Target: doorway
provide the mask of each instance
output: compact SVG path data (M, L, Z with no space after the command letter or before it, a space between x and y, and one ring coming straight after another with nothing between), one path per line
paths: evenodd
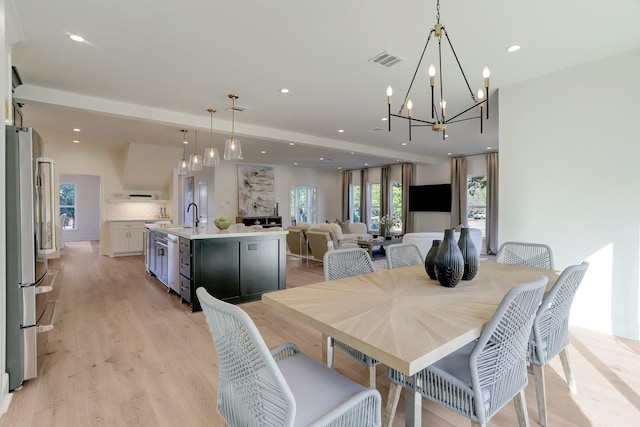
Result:
M101 232L101 203L100 176L68 174L61 174L59 183L60 197L60 208L59 215L65 214L66 216L60 230L61 242L68 242L100 240Z

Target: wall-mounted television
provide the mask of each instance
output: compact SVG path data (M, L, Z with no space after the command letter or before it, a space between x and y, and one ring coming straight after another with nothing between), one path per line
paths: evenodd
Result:
M429 185L409 186L409 211L416 212L451 212L451 184L438 184L436 185Z

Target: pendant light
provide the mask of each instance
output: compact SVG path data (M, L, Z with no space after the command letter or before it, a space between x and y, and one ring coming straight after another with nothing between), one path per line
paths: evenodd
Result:
M204 158L203 160L204 166L211 167L217 167L220 161L219 156L218 150L214 147L213 142L213 114L217 111L211 108L206 110L211 114L211 125L210 129L211 137L211 141L210 146L205 149Z
M202 156L198 153L197 148L198 150L197 143L197 128L195 131L195 142L194 151L191 155L189 161L189 170L192 171L201 171L203 168L202 162L203 164Z
M238 99L238 96L234 94L228 94L228 96L232 101L232 105L231 109L232 113L232 131L231 138L226 140L225 146L224 159L227 160L243 160L241 148L240 141L235 138L234 126L235 104L235 100Z
M186 134L187 130L183 129L181 131L183 134L182 140L183 144L183 154L181 159L179 163L179 167L178 174L181 175L187 175L189 163L186 157L186 145L189 143L186 139Z

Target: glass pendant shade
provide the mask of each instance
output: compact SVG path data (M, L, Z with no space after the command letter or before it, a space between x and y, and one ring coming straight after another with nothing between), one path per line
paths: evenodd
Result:
M192 171L201 171L203 168L203 161L202 156L196 153L194 153L190 156L189 163L189 170Z
M183 135L182 138L183 149L183 153L182 157L179 162L178 167L178 174L181 175L186 175L188 171L189 167L189 162L186 157L186 146L188 143L186 139L186 136L187 130L183 129L181 131Z
M187 159L183 157L180 161L179 164L178 174L181 175L186 175L189 169L189 163Z
M205 149L205 153L204 155L203 162L204 166L211 167L215 167L219 166L220 160L218 151L215 147L211 146Z
M210 133L211 141L210 146L205 149L203 161L204 166L211 167L215 167L219 166L220 160L218 150L214 147L213 142L213 114L217 111L210 108L206 111L210 113L211 118L211 122Z
M189 170L192 171L201 171L203 168L202 162L203 163L202 157L199 153L198 155L197 136L197 129L195 132L195 138L194 153L192 153L189 159Z
M242 160L242 152L240 143L241 142L237 139L233 137L226 140L224 156L224 160Z

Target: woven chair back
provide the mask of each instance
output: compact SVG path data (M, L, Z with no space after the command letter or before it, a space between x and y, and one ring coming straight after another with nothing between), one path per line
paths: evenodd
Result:
M554 269L552 250L548 245L535 243L513 242L505 242L500 247L497 255L495 261L501 263L519 265L539 268L550 269Z

